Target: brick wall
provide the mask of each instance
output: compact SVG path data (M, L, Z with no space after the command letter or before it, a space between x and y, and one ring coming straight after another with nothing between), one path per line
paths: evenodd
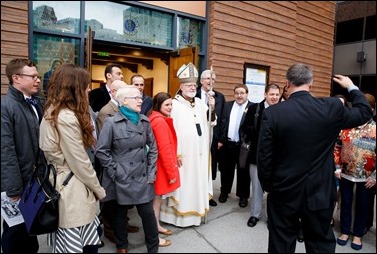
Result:
M365 16L371 16L376 14L376 2L374 1L343 1L345 2L338 3L338 7L336 20L337 22L341 22L359 18L363 18Z
M8 84L9 82L5 74L5 66L11 59L16 58L28 58L28 1L1 1L1 93L2 95L6 93Z
M314 69L314 79L313 94L320 96L328 96L330 92L330 80L332 72L334 25L336 2L332 1L315 2L311 1L277 1L273 2L267 1L211 1L209 17L208 60L208 66L212 66L217 75L216 86L228 99L232 98L234 85L243 82L243 66L245 62L262 65L270 66L270 82L278 83L282 87L285 81L285 72L292 63L301 62L309 64ZM1 95L6 92L8 81L5 76L4 69L7 62L15 57L28 57L28 1L1 1L1 84Z
M270 66L269 82L278 83L282 88L285 84L285 74L289 66L297 62L302 62L310 65L314 72L314 83L312 91L315 96L330 96L330 82L332 73L333 55L333 45L336 2L332 1L317 2L311 1L297 1L293 2L283 1L272 2L268 1L211 1L209 25L210 29L208 51L209 66L212 65L217 77L216 88L224 93L227 100L233 99L233 89L235 84L243 83L243 68L245 62L260 65Z

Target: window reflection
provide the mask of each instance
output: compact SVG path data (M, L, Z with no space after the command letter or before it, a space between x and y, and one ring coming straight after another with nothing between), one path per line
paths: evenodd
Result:
M201 37L202 23L199 22L188 18L185 18L179 17L178 22L178 35L177 33L179 47L194 46L198 46L200 52L201 46Z
M95 33L95 39L119 42L133 42L156 46L169 47L173 47L173 14L161 12L155 10L106 1L85 1L85 33L89 25ZM80 1L33 1L33 25L35 29L63 32L63 33L80 34ZM188 18L178 17L178 31L176 37L178 47L198 46L201 51L202 31L202 22Z
M89 25L95 33L95 39L99 39L123 41L128 41L152 45L171 47L172 45L172 24L173 16L171 15L152 10L120 4L109 2L101 2L87 1L85 7L86 29ZM109 13L111 13L111 18L109 18Z
M39 35L35 34L33 38L33 58L37 65L39 73L44 76L45 73L49 71L52 66L56 63L57 59L59 59L61 63L70 63L74 64L79 65L79 54L80 40L76 39L58 37L49 35ZM41 81L44 82L44 80Z
M68 33L79 34L80 30L79 23L80 25L80 1L33 1L33 22L34 28L50 30Z

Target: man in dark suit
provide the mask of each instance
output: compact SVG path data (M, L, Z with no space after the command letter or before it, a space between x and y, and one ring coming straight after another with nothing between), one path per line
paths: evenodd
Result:
M103 106L107 104L110 100L111 99L110 94L110 87L111 83L115 80L123 80L122 66L117 64L110 64L112 65L108 65L105 69L105 72L106 84L98 88L92 90L89 94L89 99L90 105L92 108L94 112L99 112Z
M221 181L221 191L218 202L223 203L227 201L228 195L231 191L233 183L235 170L237 165L237 183L236 194L239 198L239 207L246 207L248 203L248 199L250 195L250 179L248 170L241 170L238 164L239 158L240 146L239 127L241 126L247 112L248 108L252 103L248 99L248 88L245 84L235 85L234 92L235 100L231 101L225 103L224 110L221 120L221 127L220 142L222 147L220 148L221 158L219 162L219 166Z
M6 192L5 199L13 205L20 201L22 192L33 173L34 166L40 159L36 154L40 154L38 141L39 139L39 127L43 114L43 109L41 104L34 95L38 92L38 87L41 81L36 65L30 60L21 58L12 59L5 67L5 72L9 82L7 94L1 97L1 192ZM1 243L2 253L38 253L39 245L37 236L33 236L29 235L24 222L10 227L4 217L2 230Z
M136 74L131 77L131 85L138 87L138 88L141 93L143 98L141 99L143 100L140 113L145 115L148 116L153 106L153 102L152 98L144 94L145 82L144 78L143 76L139 74Z
M216 79L216 76L214 72L210 70L204 70L201 75L200 81L201 85L201 88L197 90L196 96L204 101L208 106L208 96L213 96L215 99L215 111L217 118L217 125L213 128L212 132L211 155L212 181L216 179L217 172L218 156L218 151L222 145L222 143L219 143L220 129L221 115L222 117L225 102L225 98L223 94L213 89L214 84ZM212 199L208 202L210 206L217 206L216 200Z
M264 99L259 103L255 103L250 106L246 114L245 119L240 128L240 132L241 138L245 143L250 143L250 151L248 157L248 161L244 170L249 171L252 194L250 202L251 203L251 207L250 211L251 215L247 223L248 227L254 227L262 216L263 192L262 188L260 184L257 171L258 173L256 162L260 125L262 117L263 111L270 106L277 104L279 102L280 94L280 88L276 83L271 83L265 87Z
M336 244L332 228L330 224L336 199L335 169L333 153L335 142L341 129L352 128L364 124L372 117L372 111L365 97L347 76L335 75L333 80L348 90L353 105L351 109L344 107L341 101L336 97L324 98L316 98L309 93L314 78L312 71L306 64L293 64L286 73L289 100L269 107L263 112L257 155L258 174L263 190L268 193L267 204L269 238L268 253L291 253L295 252L297 234L301 223L307 253L321 252L326 253L334 253Z

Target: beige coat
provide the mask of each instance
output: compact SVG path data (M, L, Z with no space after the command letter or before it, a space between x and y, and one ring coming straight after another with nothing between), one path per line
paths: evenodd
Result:
M102 130L105 120L108 116L112 116L117 112L119 111L118 105L115 104L114 101L110 100L99 112L96 121L98 128L99 132Z
M100 185L90 160L83 145L80 126L78 120L72 111L65 109L59 113L58 122L59 136L52 124L43 117L40 128L40 140L39 138L40 147L44 152L47 162L54 165L58 173L56 189L60 192L61 196L59 202L59 227L66 228L71 228L85 225L94 221L97 209L97 199L101 199L106 196L105 191ZM62 189L62 184L71 170L74 174L67 186Z

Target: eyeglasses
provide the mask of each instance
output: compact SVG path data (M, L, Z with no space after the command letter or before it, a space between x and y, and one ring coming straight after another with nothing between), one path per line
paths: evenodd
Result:
M183 84L183 86L190 88L196 88L199 86L195 84Z
M41 80L41 76L40 75L36 75L22 74L15 74L21 76L25 76L32 77L33 80L36 81L39 79Z
M123 97L126 99L133 99L137 101L138 100L142 100L142 96L136 96L132 97Z
M33 80L36 81L39 79L41 80L43 78L39 75L35 75L23 74L15 74L21 76L25 76L32 77Z

